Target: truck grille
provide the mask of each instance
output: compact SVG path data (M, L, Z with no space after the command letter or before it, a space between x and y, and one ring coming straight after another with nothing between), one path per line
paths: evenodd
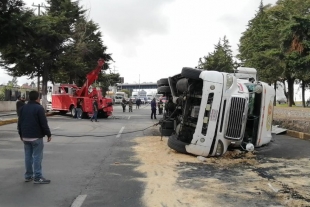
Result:
M245 113L246 101L246 99L244 98L236 97L232 97L231 99L231 103L229 111L229 115L227 125L225 137L229 139L232 139L237 140L241 139L242 135L243 121L243 117Z

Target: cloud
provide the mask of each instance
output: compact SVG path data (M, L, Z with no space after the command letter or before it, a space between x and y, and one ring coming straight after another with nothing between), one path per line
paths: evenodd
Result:
M157 34L162 34L167 33L168 29L168 23L167 18L163 15L162 10L163 6L175 0L104 0L98 0L96 1L83 1L85 8L91 7L89 10L91 16L100 26L105 35L108 30L108 34L112 40L118 42L122 44L133 44L133 42L138 44L142 42L143 37L152 35Z

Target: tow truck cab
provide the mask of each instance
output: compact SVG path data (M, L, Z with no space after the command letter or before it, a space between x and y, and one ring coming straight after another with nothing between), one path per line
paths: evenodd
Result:
M224 154L229 147L236 147L247 148L247 150L252 150L270 142L272 137L271 132L273 109L273 104L275 93L272 87L263 82L258 82L256 76L256 70L252 68L239 68L232 74L214 71L205 71L189 68L183 68L181 74L176 75L168 78L171 95L176 108L173 112L165 116L161 122L161 130L170 125L165 122L173 122L170 137L169 135L168 146L176 151L203 156L220 156Z

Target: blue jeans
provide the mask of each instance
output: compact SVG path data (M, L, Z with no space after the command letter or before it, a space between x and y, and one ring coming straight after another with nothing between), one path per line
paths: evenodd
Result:
M40 138L34 141L24 141L25 161L25 165L26 169L25 178L27 178L34 177L35 179L40 178L42 178L42 169L41 165L43 157L43 149L44 147L43 138Z
M77 114L77 118L81 118L82 116L82 109L80 108L76 108Z
M95 119L95 121L97 121L97 117L98 111L94 111L93 116L92 115L91 120Z

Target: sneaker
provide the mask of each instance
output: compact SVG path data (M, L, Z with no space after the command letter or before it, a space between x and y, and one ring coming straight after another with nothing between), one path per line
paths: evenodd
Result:
M33 179L33 177L29 177L31 178L25 178L25 182L31 182Z
M90 119L91 122L94 122L92 121L94 120Z
M35 179L34 180L34 184L48 184L52 181L51 180L46 179L42 177L43 178Z

